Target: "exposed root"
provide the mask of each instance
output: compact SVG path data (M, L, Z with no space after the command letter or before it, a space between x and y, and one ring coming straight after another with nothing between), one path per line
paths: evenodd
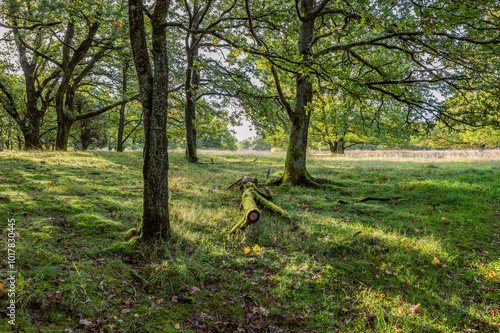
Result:
M360 203L370 201L389 201L400 200L403 198L399 197L383 198L371 197L367 197L356 201L350 202L348 202L340 199L336 201L341 204Z
M367 197L357 201L358 202L375 201L390 201L402 199L401 197L387 198L381 198L371 197Z

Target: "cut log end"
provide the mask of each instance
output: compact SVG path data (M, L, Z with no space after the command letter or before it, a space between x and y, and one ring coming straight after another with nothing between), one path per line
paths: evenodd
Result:
M243 190L241 205L246 213L244 217L232 227L231 232L232 233L245 229L249 225L253 224L259 221L260 216L260 212L257 207L257 203L269 210L275 212L283 218L290 220L290 215L285 211L268 200L272 199L269 189L264 188L264 191L259 190L256 185L256 180L243 182L244 177L237 182L231 185L230 188L234 188L240 184Z
M260 217L260 213L257 209L253 209L253 210L248 211L246 215L246 218L249 224L253 224L257 222L258 221Z

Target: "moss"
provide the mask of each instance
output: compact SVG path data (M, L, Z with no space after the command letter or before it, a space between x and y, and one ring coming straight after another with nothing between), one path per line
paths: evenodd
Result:
M249 182L244 184L245 188L242 197L242 204L244 208L246 213L245 217L234 225L231 229L231 234L239 230L247 227L249 223L248 218L249 212L254 211L258 211L256 202L262 206L276 213L283 218L287 219L291 218L289 214L281 208L274 204L268 200L269 196L265 193L258 189L254 183Z
M134 237L139 235L139 230L136 228L132 228L127 231L123 237L124 240L128 240Z
M115 243L110 246L106 249L106 252L108 252L126 256L133 256L135 253L137 249L138 242L138 238L133 238L126 242Z
M121 223L107 219L105 219L98 215L94 214L88 214L84 213L73 216L69 220L69 222L74 222L74 230L78 231L85 235L92 235L106 233L123 230L124 228Z
M303 154L304 154L302 149L298 148L294 150L292 154L292 159L294 160L298 160L298 159L302 158Z
M291 219L290 215L280 207L262 197L263 196L257 195L256 198L257 202L264 207L276 213L281 217L287 219Z

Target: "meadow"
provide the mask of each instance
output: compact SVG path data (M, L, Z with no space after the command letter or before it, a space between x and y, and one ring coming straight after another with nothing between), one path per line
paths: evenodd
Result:
M290 222L263 210L260 222L235 235L228 232L243 214L238 208L241 192L226 188L244 175L257 177L262 185L270 168L271 177L279 177L285 157L280 153L238 153L207 152L200 154L202 164L188 164L181 153L170 153L170 195L172 238L166 242L147 245L127 242L127 230L140 225L142 193L142 152L0 152L0 254L1 258L0 331L37 332L468 332L500 332L500 151L352 151L341 157L312 152L308 158L308 170L314 176L335 182L335 188L272 187L273 201L291 214ZM16 220L16 327L11 327L6 316L8 219Z

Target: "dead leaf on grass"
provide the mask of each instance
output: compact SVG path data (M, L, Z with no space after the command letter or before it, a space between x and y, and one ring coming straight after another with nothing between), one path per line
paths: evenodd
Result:
M420 315L421 311L421 304L419 303L415 305L411 305L408 311L411 312L409 313L416 316Z
M92 326L94 324L90 321L85 319L81 319L79 320L79 324L80 324L86 327Z

